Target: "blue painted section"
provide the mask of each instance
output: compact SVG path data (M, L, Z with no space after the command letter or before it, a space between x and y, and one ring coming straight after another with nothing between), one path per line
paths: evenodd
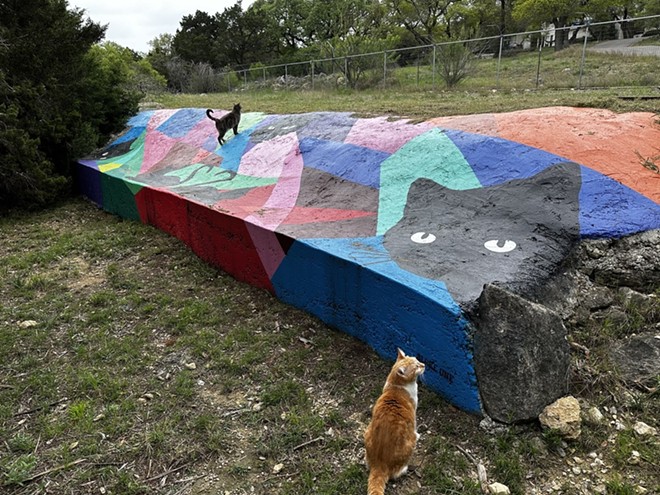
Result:
M98 206L103 208L103 197L101 181L101 173L96 166L85 165L82 160L77 168L76 166L76 185L78 190Z
M582 180L582 187L579 198L580 208L580 215L579 219L581 236L589 238L616 238L653 229L660 229L660 206L648 198L616 181L587 167L581 166Z
M218 148L215 153L223 158L220 166L224 169L236 172L238 170L241 158L247 151L248 144L250 143L250 135L259 127L255 126L245 130L241 130L238 135L233 136L223 145ZM216 136L215 141L216 145L218 144Z
M300 141L299 147L304 159L305 166L315 168L337 176L343 179L373 188L378 188L380 183L380 164L391 155L387 153L350 144L346 144L333 141L320 140L315 138L307 137Z
M423 278L400 269L394 262L382 259L388 255L382 245L382 237L354 239L310 239L294 242L272 280L278 298L315 315L328 324L352 335L367 343L386 359L392 360L396 354L396 348L401 347L406 353L418 356L427 366L424 382L456 405L470 412L480 413L481 409L466 321L442 282Z
M456 145L472 168L482 186L486 187L503 183L515 179L522 179L532 177L551 165L568 161L556 155L518 143L494 137L490 137L453 130L447 130L446 134Z
M139 126L137 127L133 127L129 129L129 131L124 134L114 141L111 145L117 145L126 142L134 140L140 137L141 134L145 131L146 127L144 126Z
M127 125L131 127L142 127L146 128L147 125L155 112L155 110L145 111L141 112L129 119Z
M174 139L182 138L188 134L199 122L202 117L206 118L205 109L200 109L186 108L178 111L157 128L158 131Z

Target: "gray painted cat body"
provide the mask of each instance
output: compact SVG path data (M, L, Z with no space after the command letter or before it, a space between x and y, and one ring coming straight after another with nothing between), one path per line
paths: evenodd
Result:
M569 253L579 238L579 193L581 185L580 166L573 163L561 163L547 168L535 176L477 189L453 190L427 179L418 179L411 185L402 219L384 235L384 245L393 260L402 268L423 277L443 281L453 298L461 305L470 306L479 297L485 283L499 283L519 293L531 290L543 282Z

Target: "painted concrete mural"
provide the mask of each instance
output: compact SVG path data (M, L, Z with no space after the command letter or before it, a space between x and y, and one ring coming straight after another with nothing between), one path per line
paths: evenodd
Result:
M475 133L460 129L476 125L477 121L442 119L420 123L384 118L357 118L351 114L323 112L294 115L243 114L238 135L219 148L215 128L202 109L144 111L131 120L126 132L97 155L80 161L78 172L81 192L108 211L149 223L181 239L204 259L242 280L270 291L279 298L368 343L384 357L392 358L398 345L427 363L426 384L460 407L479 414L481 407L471 348L469 313L486 283L497 282L522 295L544 282L581 238L619 237L660 227L659 193L609 177L594 166L583 166L557 154L500 137L490 116L488 132Z

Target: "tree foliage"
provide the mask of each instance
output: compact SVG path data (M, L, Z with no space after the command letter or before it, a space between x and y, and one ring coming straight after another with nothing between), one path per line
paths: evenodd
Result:
M129 52L118 53L114 47L110 50L93 46L103 39L105 28L85 17L82 9L69 10L66 0L4 0L0 5L0 209L44 205L56 199L70 190L73 161L104 143L109 134L122 128L127 117L136 111L140 92L126 87L127 70L122 64Z

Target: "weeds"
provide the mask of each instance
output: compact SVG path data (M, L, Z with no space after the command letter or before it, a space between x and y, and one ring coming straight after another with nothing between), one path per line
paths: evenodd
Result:
M655 156L645 157L641 155L639 151L635 150L635 153L640 160L640 164L645 168L657 174L660 174L660 154Z

